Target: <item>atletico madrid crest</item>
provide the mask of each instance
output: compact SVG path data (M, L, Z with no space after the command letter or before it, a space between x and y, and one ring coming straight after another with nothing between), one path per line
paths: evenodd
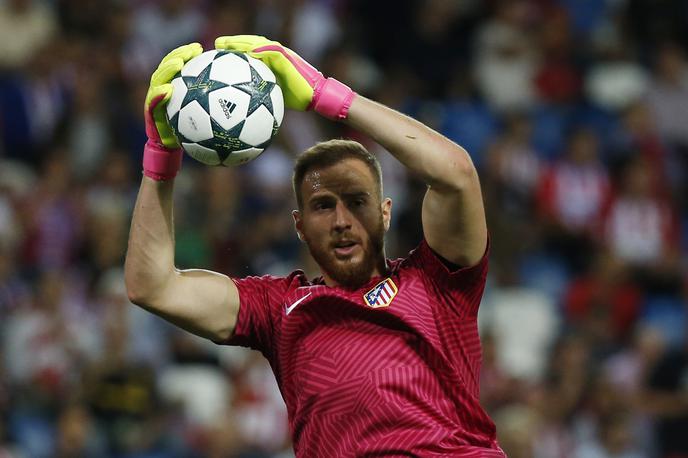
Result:
M391 278L387 278L379 283L373 288L363 295L364 299L367 305L372 308L388 307L396 295L399 290Z

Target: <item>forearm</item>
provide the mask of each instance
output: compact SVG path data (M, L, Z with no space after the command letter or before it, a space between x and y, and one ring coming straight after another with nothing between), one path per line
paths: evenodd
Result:
M409 169L420 176L430 187L454 189L464 187L467 181L476 174L472 161L464 149L437 132L421 123L396 111L358 95L350 107L345 123L370 137L386 149Z
M469 156L465 150L437 132L417 121L391 109L358 95L350 107L346 124L368 135L391 153L411 171L421 177L429 187L423 200L422 217L424 235L430 247L447 260L461 266L472 266L483 257L487 242L487 231L478 174Z
M125 264L125 279L128 293L131 300L136 303L153 303L165 288L166 284L174 273L174 236L172 214L173 180L163 181L156 181L144 176L140 188L135 206L130 230L128 248Z

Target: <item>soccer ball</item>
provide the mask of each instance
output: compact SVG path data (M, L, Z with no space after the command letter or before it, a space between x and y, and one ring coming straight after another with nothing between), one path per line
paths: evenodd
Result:
M179 74L172 80L173 92L167 106L167 115L171 126L184 150L193 158L207 165L218 166L240 165L256 158L269 144L278 131L284 115L284 104L282 92L272 71L261 61L242 53L212 49L197 56L186 63Z

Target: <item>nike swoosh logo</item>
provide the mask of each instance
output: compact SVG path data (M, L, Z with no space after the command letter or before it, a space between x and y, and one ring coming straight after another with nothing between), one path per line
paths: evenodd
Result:
M286 315L287 315L297 306L303 301L311 295L311 292L308 293L308 294L304 296L297 300L288 307L286 309Z

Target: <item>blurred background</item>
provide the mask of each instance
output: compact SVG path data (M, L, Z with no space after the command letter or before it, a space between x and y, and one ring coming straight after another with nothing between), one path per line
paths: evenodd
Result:
M142 106L150 74L164 54L177 45L198 40L208 49L217 35L257 33L287 44L327 74L348 83L359 92L421 120L467 148L481 175L491 235L491 269L480 315L484 352L481 401L497 423L500 442L510 457L688 457L688 35L688 2L681 0L227 0L0 0L0 457L292 457L285 409L269 368L259 353L216 346L178 330L128 303L121 275L130 217L141 174L141 151L145 140ZM276 142L254 162L236 169L207 168L186 157L174 191L178 266L210 268L233 276L286 273L296 268L318 272L292 230L290 175L294 155L319 140L343 136L357 138L378 154L384 167L385 193L394 199L393 226L387 240L387 256L402 257L421 240L420 205L425 186L368 139L309 113L288 112Z

